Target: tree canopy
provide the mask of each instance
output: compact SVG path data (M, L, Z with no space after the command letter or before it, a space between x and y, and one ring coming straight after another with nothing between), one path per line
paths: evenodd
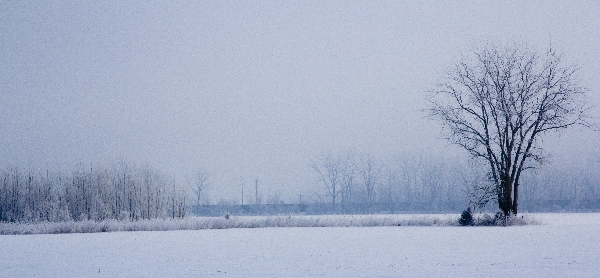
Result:
M519 182L522 171L542 163L547 155L539 145L539 138L550 132L562 130L577 124L588 125L586 121L586 112L588 108L585 101L586 89L580 86L577 77L578 66L568 62L565 53L559 52L552 48L545 51L537 51L521 45L500 46L489 44L464 55L460 61L451 67L433 92L429 101L429 116L440 123L448 133L450 142L464 148L472 156L485 162L489 171L490 188L482 187L482 191L494 194L500 209L505 215L518 213Z

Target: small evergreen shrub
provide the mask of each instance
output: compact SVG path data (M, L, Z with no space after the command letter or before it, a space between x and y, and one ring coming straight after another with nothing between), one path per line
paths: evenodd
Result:
M463 211L458 221L460 225L465 226L470 226L474 225L473 217L472 213L471 208L467 208L467 210Z

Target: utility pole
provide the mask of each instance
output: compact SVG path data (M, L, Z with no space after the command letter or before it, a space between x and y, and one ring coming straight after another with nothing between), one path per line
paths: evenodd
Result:
M256 178L255 181L255 204L258 205L258 178Z
M242 180L241 184L242 188L242 193L241 191L242 195L242 199L241 202L242 208L244 204L244 184Z

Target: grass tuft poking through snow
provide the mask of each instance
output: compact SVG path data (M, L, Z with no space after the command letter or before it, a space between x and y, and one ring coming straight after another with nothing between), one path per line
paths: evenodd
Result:
M223 217L188 217L180 219L158 219L134 221L126 221L108 220L96 222L90 221L48 222L36 223L0 223L0 234L7 235L34 234L90 233L129 231L158 231L249 228L284 227L363 227L386 226L458 226L458 215L426 214L396 214L392 215L330 215L308 216L299 215L277 216L231 216L227 218ZM523 217L508 218L501 226L539 224L538 220L529 215ZM492 225L500 225L496 222L490 222L493 217L488 215L480 215L475 217L475 225L481 226Z

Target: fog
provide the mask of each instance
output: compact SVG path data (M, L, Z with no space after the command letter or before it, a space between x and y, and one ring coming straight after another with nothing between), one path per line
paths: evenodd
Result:
M209 194L212 200L239 198L242 183L250 187L257 178L263 196L279 192L289 202L322 190L310 163L322 154L354 151L384 157L411 155L450 159L465 156L463 151L445 141L438 124L425 118L425 97L447 67L473 46L488 42L503 43L517 41L539 49L552 46L565 51L570 60L580 65L580 83L589 89L590 105L600 105L600 3L595 1L505 2L496 3L473 1L417 3L385 1L347 2L190 1L186 3L135 1L72 2L66 1L1 1L0 9L0 167L15 165L37 169L71 169L76 166L91 167L121 162L150 165L182 183L200 168L210 174ZM600 136L592 130L573 128L559 136L545 137L542 144L552 155L552 166L575 165L600 158ZM598 117L597 108L589 112Z

